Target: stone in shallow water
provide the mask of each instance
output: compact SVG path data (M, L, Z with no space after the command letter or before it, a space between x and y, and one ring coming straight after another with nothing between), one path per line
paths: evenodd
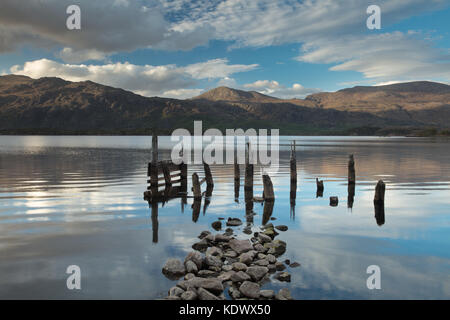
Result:
M231 239L228 244L229 244L230 247L239 254L249 251L253 249L253 247L250 241L248 240L243 240Z
M233 299L238 299L242 297L242 295L240 291L238 291L240 290L232 286L228 289L229 294L232 298Z
M266 243L268 243L272 241L272 238L270 236L263 233L259 233L258 236L259 241L263 244Z
M232 239L230 237L224 234L216 234L214 238L214 241L217 242L228 242Z
M285 253L287 244L284 241L280 240L276 240L272 242L273 246L268 250L268 253L273 255L277 257Z
M289 290L290 289L285 288L281 288L277 294L276 293L275 299L278 300L292 300L291 294Z
M250 266L252 267L248 267L246 273L251 276L251 278L255 281L259 281L268 273L268 269L267 267L259 266Z
M275 264L270 264L268 265L267 266L267 267L269 271L269 273L274 273L276 271L276 267Z
M168 278L172 280L175 280L179 278L185 274L186 272L185 268L182 262L178 259L170 258L163 267L162 269L162 273Z
M289 267L294 268L301 266L300 265L300 263L296 262L294 262L290 264Z
M216 221L211 224L211 225L213 229L217 231L221 229L222 228L222 224L221 221Z
M291 275L287 272L282 272L276 275L275 276L276 279L283 282L290 282L291 280Z
M259 298L260 294L260 286L256 283L248 281L244 281L239 288L239 291L244 295L247 297L255 299Z
M212 233L209 231L202 231L198 237L198 238L202 239L206 237L208 235Z
M279 225L274 227L276 228L274 229L280 230L278 231L283 231L283 232L288 230L288 227L285 225Z
M203 252L207 249L209 245L207 240L205 239L210 236L208 236L202 239L202 240L198 242L193 244L192 247L195 251L196 250Z
M281 262L276 262L275 265L277 271L282 271L287 267Z
M238 226L242 225L242 221L240 219L236 218L228 218L226 225L229 226Z
M277 261L276 257L274 255L270 254L269 253L266 257L266 258L269 262L271 264L275 264Z
M254 262L255 265L262 266L266 266L270 263L265 259L260 259L262 260L258 260Z
M261 290L260 292L260 296L263 298L267 299L271 299L274 298L275 294L276 293L272 290Z
M223 254L222 250L220 248L213 246L215 247L209 247L206 251L206 256L210 255L213 256L221 257Z

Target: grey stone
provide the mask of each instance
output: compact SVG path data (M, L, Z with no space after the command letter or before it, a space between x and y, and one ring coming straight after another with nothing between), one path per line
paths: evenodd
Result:
M260 296L263 298L267 299L271 299L275 297L275 292L272 290L261 290L260 292Z
M220 257L223 255L223 251L219 248L214 246L215 247L210 247L206 250L206 254L208 257L208 255Z
M216 221L211 224L211 225L213 229L217 231L221 229L222 227L222 222L220 221Z
M280 230L278 231L283 231L283 232L288 230L288 227L285 225L279 225L274 227L276 228L274 229Z
M236 218L228 218L226 225L229 226L238 226L242 225L242 221L240 219Z
M273 245L268 251L269 254L272 254L277 257L278 256L280 256L285 253L287 244L284 241L280 240L276 240L272 242Z
M232 264L232 266L233 270L238 271L246 271L247 269L247 265L243 263L240 262L236 262Z
M195 277L195 274L191 273L187 273L184 278L186 280L187 280L191 279Z
M266 257L266 258L269 262L271 264L275 264L277 261L276 257L274 255L270 254L269 253Z
M260 288L259 284L252 282L248 281L244 281L239 288L239 290L244 296L255 299L259 298L260 294Z
M196 274L198 272L198 268L196 264L191 260L189 260L185 262L186 272Z
M253 259L251 255L252 254L246 253L244 253L239 256L239 261L244 264L249 265L251 262L252 264Z
M268 235L261 233L259 233L258 236L259 241L263 244L264 243L271 242L272 240L272 238Z
M289 267L294 268L301 266L300 265L300 263L296 262L294 262L290 264Z
M251 276L246 273L242 271L237 271L239 272L236 272L230 277L231 281L236 282L242 282L247 280L251 280Z
M234 271L228 271L226 272L225 272L221 274L217 277L217 279L223 282L231 280L232 275L236 274L235 273Z
M268 266L267 264L268 272L270 273L274 273L276 271L276 267L275 264L269 264Z
M275 265L277 271L282 271L287 267L281 262L276 262Z
M264 247L262 244L258 243L254 245L254 249L259 252L264 253L268 250L265 248Z
M275 299L278 300L292 300L291 294L289 290L290 289L285 288L281 288L277 294L276 293Z
M278 280L284 282L290 282L291 280L291 275L287 272L281 272L277 274L276 273L275 278Z
M218 272L210 270L200 270L197 274L198 277L207 278L216 277L218 276Z
M232 299L238 299L242 297L242 295L240 291L236 288L232 286L228 289L229 295L230 295Z
M198 251L191 251L186 257L184 262L191 261L195 263L197 267L198 271L199 270L202 268L204 259L202 254Z
M243 240L231 239L229 242L229 246L235 251L239 254L249 251L253 249L253 247L250 241L248 240Z
M211 255L207 255L205 259L205 262L210 268L211 266L215 267L219 267L220 269L220 271L223 264L223 263L220 258Z
M223 271L227 272L233 270L233 269L232 265L223 265L222 268Z
M203 239L204 238L208 235L212 233L209 231L202 231L198 237L199 239Z
M168 278L172 280L178 279L179 278L185 274L186 272L185 268L182 262L178 259L171 258L166 261L166 263L162 269L162 273Z
M250 266L252 267L248 267L246 273L251 276L251 278L255 281L259 281L268 273L268 269L267 267L259 266Z
M227 250L224 254L225 257L236 258L238 255L235 251L231 250Z
M181 296L181 299L184 300L196 300L198 296L197 293L191 290L187 290L189 291L185 291Z
M220 298L215 295L207 290L203 288L199 288L198 292L198 296L199 300L220 300Z
M258 260L254 262L255 265L260 266L266 266L270 263L265 259L260 259L262 260Z
M175 286L171 288L170 287L168 294L170 296L176 296L180 297L185 291L179 287Z
M214 241L217 242L228 242L232 239L228 236L223 234L216 234L214 238Z
M196 250L203 252L207 249L209 245L207 240L206 239L209 235L208 236L204 238L200 241L196 243L193 244L192 247L195 251Z

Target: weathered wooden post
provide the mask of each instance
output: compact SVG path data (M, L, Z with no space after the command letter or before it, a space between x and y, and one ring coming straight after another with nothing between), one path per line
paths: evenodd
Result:
M264 186L263 193L263 197L265 201L274 201L275 199L273 187L273 185L269 176L270 175L264 175L262 176L263 180L263 188Z
M379 180L375 188L374 202L375 216L376 221L379 226L383 225L385 222L385 208L384 204L385 200L385 191L386 187L384 182L381 180Z
M356 180L355 170L355 166L354 157L352 153L349 157L348 166L348 183L351 184L355 184Z
M205 175L205 179L208 187L209 186L214 186L213 179L210 167L206 162L203 162L204 169Z
M192 183L193 187L192 188L194 196L194 199L201 199L202 195L201 194L201 189L198 175L196 174L198 173L193 173L192 178Z
M385 189L386 187L384 182L382 181L384 180L379 180L375 188L375 190L374 203L375 203L379 204L384 203L385 197Z
M317 185L316 197L321 197L323 196L324 186L323 180L318 180L320 179L316 178L316 187Z
M158 159L158 136L154 133L153 132L152 139L152 161L150 167L150 181L151 187L152 197L156 197L158 192L158 165L157 167Z
M237 159L237 155L235 152L234 157L234 180L236 181L240 181L240 169Z
M250 163L250 143L247 143L246 153L245 164L245 189L252 190L253 190L253 164Z

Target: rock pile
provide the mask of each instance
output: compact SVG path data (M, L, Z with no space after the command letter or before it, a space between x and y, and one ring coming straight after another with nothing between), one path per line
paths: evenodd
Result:
M263 227L261 232L255 232L250 240L239 240L233 237L229 230L223 234L213 234L208 231L204 231L198 236L200 240L192 245L193 251L186 256L184 262L177 259L168 259L162 270L163 274L172 280L185 277L169 290L167 300L225 300L224 290L228 288L228 294L233 299L245 300L249 299L268 300L266 299L292 300L289 290L285 287L276 293L272 290L262 290L261 286L272 277L280 281L290 282L291 276L287 271L284 263L276 259L286 252L286 243L281 240L274 240L277 234L276 230L288 230L284 227L276 228L270 223ZM227 224L232 221L232 224L237 224L238 219L228 219ZM293 264L293 266L299 266L298 262Z

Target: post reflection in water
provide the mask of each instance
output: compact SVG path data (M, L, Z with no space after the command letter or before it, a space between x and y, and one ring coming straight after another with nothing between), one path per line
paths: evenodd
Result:
M385 221L385 209L384 202L375 202L374 200L375 217L377 225L380 226L384 225Z
M203 215L205 215L207 209L211 201L211 198L214 187L214 185L207 185L207 188L205 194L205 200L203 210Z
M269 221L272 215L275 201L264 201L263 214L262 221L262 225L266 225Z
M355 183L349 183L348 186L348 195L347 206L350 210L351 209L353 208L355 192Z

